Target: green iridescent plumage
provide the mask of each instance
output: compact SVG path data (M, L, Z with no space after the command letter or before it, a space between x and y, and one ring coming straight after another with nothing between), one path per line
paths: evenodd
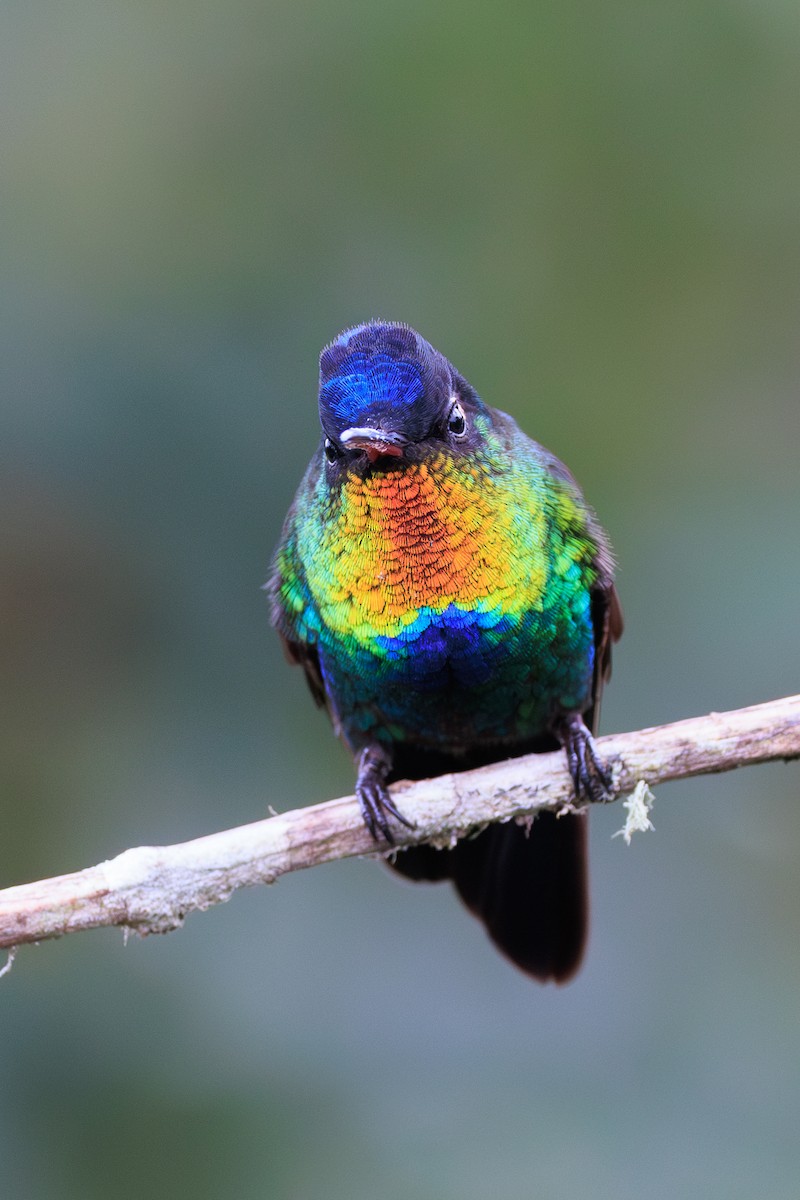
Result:
M358 750L373 737L380 741L414 740L454 754L480 739L509 744L542 733L555 704L578 711L589 704L594 654L589 595L598 578L603 538L569 478L553 474L553 460L504 416L481 417L475 422L482 426L480 448L468 456L438 453L423 462L363 476L350 469L338 488L331 488L317 462L303 484L278 556L280 627L290 641L314 645L324 666L329 696L350 746Z
M568 471L549 452L522 433L510 417L483 404L469 384L432 347L407 327L374 323L345 333L322 354L320 408L324 439L305 476L285 525L271 584L275 621L293 657L304 665L317 699L328 706L338 732L361 758L358 789L368 825L392 839L385 813L396 814L384 786L391 773L407 776L564 742L572 756L577 784L588 794L602 789L602 773L579 715L594 709L607 664L609 633L614 613L611 560L605 537Z

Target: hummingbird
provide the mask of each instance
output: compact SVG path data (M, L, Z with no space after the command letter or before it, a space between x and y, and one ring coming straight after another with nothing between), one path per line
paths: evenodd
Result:
M356 759L356 792L366 826L377 844L395 847L397 826L411 826L388 790L389 783L477 767L513 756L564 748L579 808L559 817L543 811L529 828L497 823L443 851L424 844L398 849L391 867L417 882L450 880L497 947L520 969L541 982L568 980L581 964L588 922L585 803L608 800L612 781L594 743L602 688L610 672L611 645L622 633L609 541L568 468L501 411L486 404L444 355L407 324L374 320L343 331L321 352L319 382L320 441L286 517L268 584L272 617L290 661L302 666L314 698Z

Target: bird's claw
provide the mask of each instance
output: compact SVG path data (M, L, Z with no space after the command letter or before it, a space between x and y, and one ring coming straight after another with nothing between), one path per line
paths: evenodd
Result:
M555 731L566 751L568 766L575 790L576 799L594 803L608 803L614 799L613 777L608 766L599 756L595 742L579 713L564 714L555 725Z
M360 752L358 762L358 775L355 789L364 822L370 834L375 841L379 841L382 836L390 846L395 846L395 839L388 821L389 816L393 817L401 824L410 829L416 827L396 807L386 787L386 778L391 768L391 759L380 746L369 746Z

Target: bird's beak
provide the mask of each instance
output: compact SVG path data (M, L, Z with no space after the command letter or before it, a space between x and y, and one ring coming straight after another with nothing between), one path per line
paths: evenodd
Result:
M372 464L380 457L402 457L407 442L406 438L399 434L372 427L353 427L339 434L339 439L346 450L355 449L364 451Z

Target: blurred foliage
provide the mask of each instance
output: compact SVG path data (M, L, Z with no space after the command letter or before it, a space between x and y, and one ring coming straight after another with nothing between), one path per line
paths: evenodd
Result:
M504 4L217 0L6 4L0 14L2 345L0 356L0 775L3 809L0 872L4 884L85 866L133 844L181 839L351 790L352 768L277 648L260 590L284 512L316 439L316 354L342 327L373 315L408 320L454 361L490 403L506 408L573 467L613 536L628 627L605 704L605 728L626 728L759 701L798 689L800 190L800 9L781 0ZM0 987L0 1161L8 1198L180 1197L475 1198L495 1195L795 1198L798 1173L798 767L787 765L661 789L653 834L621 847L616 808L593 816L594 931L586 969L566 991L538 990L502 963L447 889L403 887L372 863L338 864L239 898L167 939L127 944L110 932L23 951Z

